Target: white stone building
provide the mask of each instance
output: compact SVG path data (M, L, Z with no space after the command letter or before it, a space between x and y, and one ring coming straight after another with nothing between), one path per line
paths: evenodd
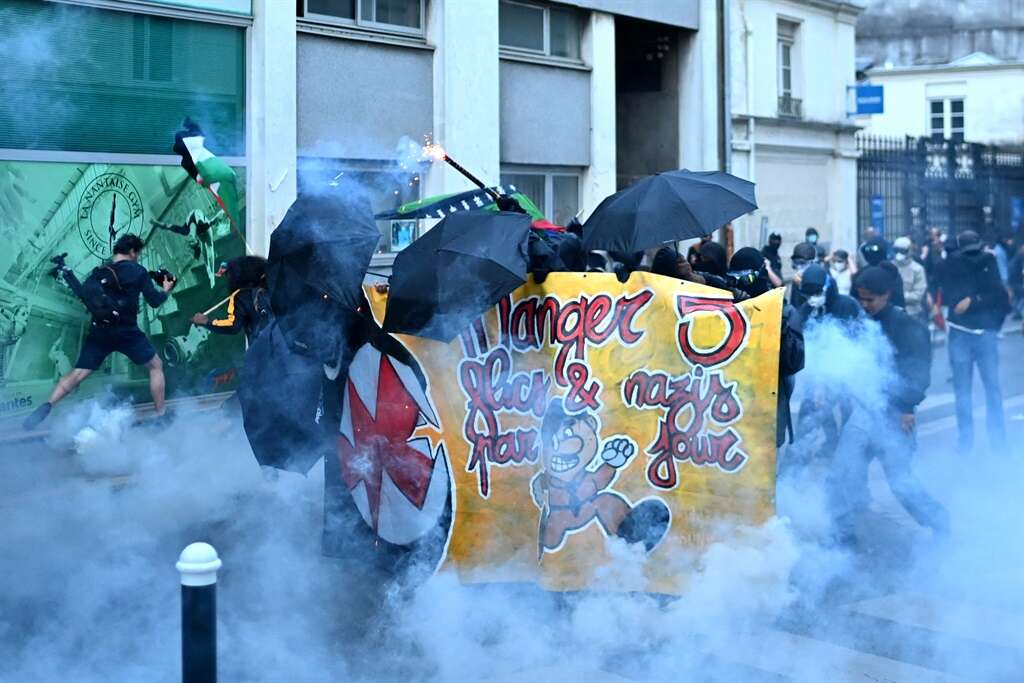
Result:
M738 0L731 4L730 23L732 143L731 171L756 182L760 211L736 223L736 245L760 245L770 231L783 234L783 253L787 256L795 243L802 241L807 227L815 227L830 247L851 249L856 243L856 127L847 115L847 87L855 83L854 25L861 7L851 2L820 0Z
M944 64L927 64L896 66L889 62L864 71L866 82L884 87L884 113L857 118L867 133L874 135L928 137L988 144L1017 145L1024 143L1024 61L1003 60L984 52L975 52Z

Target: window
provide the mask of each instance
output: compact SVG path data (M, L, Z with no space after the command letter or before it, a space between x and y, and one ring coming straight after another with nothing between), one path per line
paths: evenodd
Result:
M504 0L500 0L499 41L501 47L547 55L560 58L579 60L581 55L580 46L582 30L582 20L580 12L572 8L554 7Z
M796 84L795 71L797 59L797 36L798 24L780 19L777 25L777 64L778 112L780 116L800 117L802 113L801 108L801 100L796 97Z
M540 208L548 219L559 225L565 225L575 216L579 209L579 174L557 172L551 173L510 171L501 174L501 184L507 189L511 185L528 197Z
M306 157L299 160L298 175L298 194L313 193L329 185L338 186L347 194L353 196L365 196L374 214L395 209L403 204L420 198L420 171L414 168L407 170L386 162L367 162ZM394 253L409 245L420 233L422 225L420 220L382 220L377 222L382 235L375 251L379 254Z
M424 24L424 0L305 0L305 17L310 18L402 32L422 33Z
M929 134L935 140L950 139L957 142L964 141L964 117L965 111L963 98L945 98L943 99L933 99L929 101Z
M171 137L187 115L195 119L207 135L207 147L219 156L245 156L245 28L183 19L149 16L80 5L19 0L3 0L0 15L0 44L27 35L39 37L40 50L67 56L66 60L31 57L0 59L0 79L9 93L31 93L31 99L9 96L0 99L0 148L93 153L170 155Z

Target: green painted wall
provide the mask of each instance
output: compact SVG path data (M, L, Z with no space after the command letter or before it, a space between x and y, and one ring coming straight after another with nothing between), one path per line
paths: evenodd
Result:
M148 241L141 263L151 269L164 267L179 275L179 285L165 304L156 310L143 305L138 324L151 338L166 364L169 396L233 389L237 381L236 369L244 352L242 339L213 335L188 323L188 317L227 296L226 284L214 275L221 261L243 254L242 239L224 217L211 228L211 240L202 242L154 227L151 221L182 224L193 209L212 219L218 213L211 194L190 180L179 166L0 161L0 350L0 418L25 413L45 399L57 377L74 365L89 319L80 301L49 274L52 255L68 252L67 264L82 278L110 256L108 232L112 204L115 208L114 226L118 233L131 232ZM81 386L74 398L82 399L110 389L141 401L149 400L146 373L122 356L113 356ZM237 169L241 183L245 169Z

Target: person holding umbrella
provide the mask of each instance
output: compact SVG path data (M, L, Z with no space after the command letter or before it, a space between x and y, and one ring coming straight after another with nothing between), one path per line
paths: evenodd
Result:
M604 199L583 225L583 248L588 251L599 249L623 252L634 252L675 242L707 236L736 218L757 209L753 183L719 171L696 172L683 169L650 176Z

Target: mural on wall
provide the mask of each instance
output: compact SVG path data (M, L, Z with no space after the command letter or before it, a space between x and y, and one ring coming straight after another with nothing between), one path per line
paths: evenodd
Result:
M46 398L55 379L73 367L90 320L85 308L64 284L51 277L52 257L67 252L67 263L82 280L95 267L111 257L113 242L124 233L138 234L146 243L141 264L152 270L166 268L179 276L179 284L166 303L156 310L142 305L138 324L152 340L166 365L169 396L232 390L243 353L242 340L213 334L189 324L190 315L206 309L229 294L215 275L220 263L245 252L242 241L209 191L193 182L179 166L0 161L0 237L6 248L0 251L0 418L26 413ZM80 387L75 398L80 399L110 390L120 395L148 401L145 371L116 353Z

